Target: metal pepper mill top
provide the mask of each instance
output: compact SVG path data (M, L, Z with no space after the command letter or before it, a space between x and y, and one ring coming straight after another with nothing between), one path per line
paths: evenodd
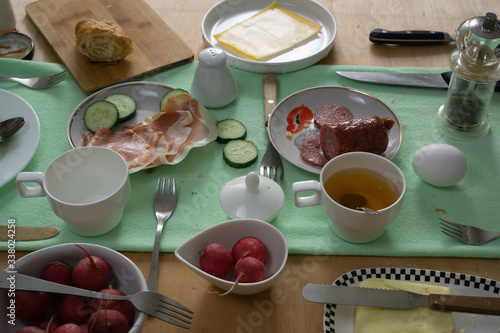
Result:
M480 139L487 135L490 127L488 112L489 105L494 92L495 84L500 78L500 24L495 13L488 13L484 16L471 18L463 22L458 28L456 41L457 47L451 55L449 63L453 73L451 78L445 103L439 109L436 116L436 126L442 133L451 138L463 141L472 141Z

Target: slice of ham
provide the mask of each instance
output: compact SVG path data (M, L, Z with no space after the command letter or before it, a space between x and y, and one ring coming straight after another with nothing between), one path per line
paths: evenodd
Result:
M187 94L180 94L169 99L161 112L140 122L126 126L118 133L102 127L93 135L88 132L83 135L83 145L88 146L102 146L118 152L127 162L130 173L136 172L142 169L163 164L176 164L183 160L191 148L202 146L216 139L217 133L215 123L209 112L195 99Z

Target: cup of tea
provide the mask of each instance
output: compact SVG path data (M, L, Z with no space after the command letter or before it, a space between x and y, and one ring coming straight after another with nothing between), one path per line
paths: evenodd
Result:
M364 243L373 241L382 235L386 227L396 219L400 213L406 189L406 180L400 169L392 162L386 158L372 153L362 152L350 152L338 156L330 160L322 169L319 183L315 180L296 182L292 185L295 207L304 207L320 205L328 217L331 229L341 238L351 243ZM303 195L308 192L313 195Z
M119 154L109 149L98 147L80 147L66 152L57 157L50 163L45 172L20 172L16 178L16 185L22 197L27 198L46 196L52 209L57 216L64 220L73 232L85 236L97 236L109 232L118 225L122 218L125 206L130 196L131 189L127 164ZM38 184L40 186L28 186L29 182Z

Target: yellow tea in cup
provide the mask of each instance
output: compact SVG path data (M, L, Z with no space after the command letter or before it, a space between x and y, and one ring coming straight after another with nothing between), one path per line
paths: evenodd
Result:
M382 173L366 168L350 168L335 172L324 181L324 188L329 197L340 204L341 202L340 198L345 195L354 193L359 194L366 198L367 203L365 207L375 210L380 210L388 207L396 202L400 195L395 183Z

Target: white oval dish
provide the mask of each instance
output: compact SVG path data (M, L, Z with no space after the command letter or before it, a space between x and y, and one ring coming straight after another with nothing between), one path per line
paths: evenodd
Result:
M100 257L106 261L112 269L113 283L113 287L120 290L126 294L130 295L140 291L147 290L146 282L142 273L139 269L133 262L123 255L116 251L99 245L84 243L75 243L86 249L91 255ZM35 277L39 277L45 266L54 261L62 261L73 267L81 259L86 257L85 253L73 243L67 243L49 247L32 252L16 260L14 269L8 267L6 271L13 270L23 274ZM144 313L136 311L134 322L129 333L141 333L146 317ZM0 306L5 309L8 301L6 292L0 295ZM0 320L0 327L7 327L6 319L9 317L3 316ZM26 323L16 320L16 329L23 327Z
M304 170L318 174L321 172L321 167L311 165L303 160L300 155L300 144L311 135L319 138L319 130L313 123L305 130L297 134L293 134L291 138L287 137L287 116L294 108L304 105L310 109L313 113L320 107L326 104L337 104L347 107L351 112L355 118L370 116L388 117L395 121L395 122L389 133L389 141L387 149L382 155L388 159L392 159L400 149L403 137L402 126L398 117L390 107L375 97L367 93L354 89L336 86L320 86L302 90L292 94L282 100L273 111L270 117L268 125L269 137L276 150L286 159L291 163Z
M226 30L238 23L256 14L272 3L268 0L237 1L227 0L217 4L208 11L202 22L202 30L203 38L207 46L222 48L227 52L229 66L253 72L269 73L267 72L284 73L301 69L311 66L326 56L332 48L337 32L336 22L332 14L323 6L312 0L288 0L278 3L283 7L324 26L317 37L308 41L287 52L263 61L255 61L231 49L220 44L212 35Z
M287 260L288 254L288 250L286 240L279 230L270 224L261 220L251 219L238 219L220 223L201 232L190 239L180 246L175 251L175 256L197 274L214 285L226 291L230 289L235 281L221 279L204 272L200 269L199 260L200 257L199 252L207 245L211 243L218 243L223 245L231 251L232 247L239 239L250 236L258 238L266 245L268 252L268 256L266 265L268 273L268 278L260 282L252 283L240 283L233 289L232 293L243 295L257 294L271 287L283 269Z

